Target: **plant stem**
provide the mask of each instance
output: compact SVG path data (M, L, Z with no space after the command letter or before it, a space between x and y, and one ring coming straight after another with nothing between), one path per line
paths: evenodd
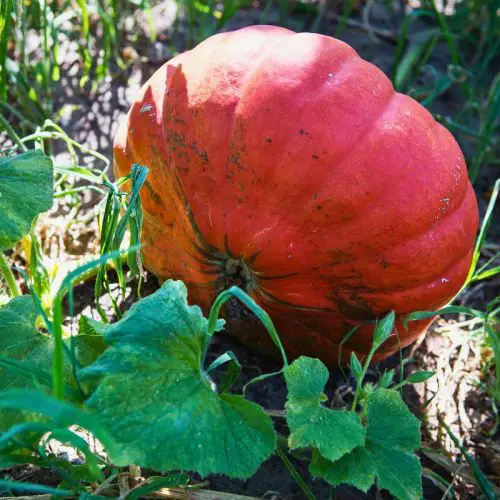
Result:
M495 361L495 388L493 398L496 401L500 400L500 336L488 323L489 318L486 318L484 327L492 345Z
M354 398L351 410L355 412L361 391L362 387L362 383L370 364L374 354L377 349L380 345L373 345L367 358L360 378L357 382L355 395Z
M63 300L62 293L58 293L55 299L53 309L53 338L54 344L52 365L53 387L53 394L56 399L64 400L64 377L63 379L64 363L63 330L62 327L63 318L62 303Z
M275 451L276 455L280 458L290 474L295 480L306 496L310 500L316 500L316 498L303 479L299 474L289 459L286 454L281 448L279 444L278 444Z
M22 151L26 151L27 149L19 137L7 121L1 114L0 117L0 124L8 134L12 141L20 147Z
M10 293L12 297L17 297L23 295L19 287L13 274L10 266L4 254L0 251L0 273L4 278L7 283Z

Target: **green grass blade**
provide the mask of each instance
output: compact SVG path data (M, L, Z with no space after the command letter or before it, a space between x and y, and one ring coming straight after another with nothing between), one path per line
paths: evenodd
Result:
M148 478L145 483L133 489L125 496L125 500L137 500L140 498L156 492L163 488L172 488L185 486L189 481L189 476L183 473L172 473L164 477L156 477Z
M11 16L13 8L13 0L2 0L0 7L0 100L7 100L8 81L7 64L7 46L10 30Z
M214 302L210 312L208 330L211 337L215 331L220 310L224 303L231 299L233 296L237 298L247 306L262 323L265 327L273 342L279 349L283 361L284 367L288 366L288 360L283 346L273 323L268 313L257 304L251 297L238 287L234 286L229 289L221 292Z
M481 226L478 238L475 247L472 262L466 282L464 287L470 283L474 275L480 256L482 248L485 242L486 235L492 220L500 188L500 178L495 182L488 206L483 220Z
M74 496L74 492L69 490L59 489L32 483L0 479L0 487L8 491L27 492L34 493L47 494L59 497L63 497Z
M216 369L220 366L227 363L228 367L219 387L219 392L224 393L228 392L232 387L241 374L242 367L234 352L228 351L213 361L206 370L207 374Z
M486 319L486 313L469 307L461 306L449 306L439 310L433 311L418 311L411 313L407 315L403 318L403 324L405 329L409 328L408 327L408 322L413 321L427 319L431 318L435 316L445 314L460 313L483 319Z
M419 73L434 49L441 35L437 30L430 30L421 34L421 38L413 43L408 49L405 55L399 61L395 70L394 79L394 87L399 91L406 89L411 78Z
M83 61L83 69L82 76L80 80L80 86L83 87L87 82L89 77L92 64L92 59L89 50L90 40L89 21L89 17L87 7L87 0L77 0L78 5L80 9L82 18L81 27L81 34L83 43L80 43L80 50L82 55Z
M480 169L480 168L483 163L490 144L490 140L493 134L500 115L500 73L494 80L491 86L487 103L486 104L486 116L481 126L481 134L480 145L477 152L472 160L469 170L469 176L472 183L476 182Z
M65 427L69 427L76 425L88 430L94 434L96 438L100 440L105 448L113 450L116 446L116 444L97 418L77 408L58 400L39 391L31 390L8 390L0 393L0 408L21 411L26 411L45 416L53 421L54 428Z
M451 439L460 450L469 464L471 468L477 483L485 497L489 500L496 500L497 498L494 487L481 470L477 463L467 451L463 445L449 427L442 419L438 417L441 425L443 426Z
M68 303L70 315L73 316L73 304L72 285L80 276L85 274L90 270L98 268L106 264L106 262L117 258L128 251L122 251L119 250L103 255L99 258L79 267L66 275L54 300L53 313L53 328L54 348L52 369L53 379L53 390L54 396L58 399L64 399L64 348L62 328L63 318L63 300L65 295L68 294ZM130 251L136 250L136 248L130 247Z

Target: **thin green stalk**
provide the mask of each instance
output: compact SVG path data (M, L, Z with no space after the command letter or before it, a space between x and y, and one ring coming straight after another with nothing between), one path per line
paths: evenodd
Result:
M288 0L280 0L279 3L279 25L281 26L285 26L286 24L286 18L288 14L289 10L289 4Z
M77 147L82 153L91 155L105 163L105 167L102 173L106 173L109 169L110 163L109 159L100 153L96 151L92 150L85 146L72 139L64 133L59 132L41 131L22 138L22 143L24 143L41 139L59 139L64 141L67 145L71 145Z
M14 130L7 121L1 114L0 117L0 126L3 127L13 142L19 146L23 151L24 151L28 150L21 140Z
M92 59L89 50L90 42L89 19L86 0L76 0L80 8L82 17L81 33L81 37L83 42L80 46L81 51L83 59L83 72L82 76L80 80L80 86L83 87L87 83L90 73L92 65Z
M62 308L63 297L63 293L58 293L55 298L53 309L53 338L54 342L52 367L53 385L53 391L54 397L60 400L64 400L64 354L63 331L62 327L63 319L63 306Z
M288 359L276 329L269 314L256 303L252 297L236 286L234 286L220 293L215 300L210 311L208 325L208 332L210 337L215 333L216 329L217 321L221 307L232 297L236 297L251 310L254 315L259 319L266 329L276 347L280 350L284 368L288 366ZM207 344L205 347L205 354L208 346Z
M310 500L316 500L316 498L303 479L297 471L288 457L285 452L281 449L279 444L278 444L275 451L276 455L280 458L290 474L295 480L306 496Z
M10 266L4 254L0 251L0 273L4 278L10 291L11 297L17 297L23 295L19 287L13 274Z
M334 35L338 38L343 31L352 12L353 8L353 2L352 0L348 0L344 2L344 6L342 14L339 19L339 23L335 30Z
M78 276L73 283L74 286L81 284L94 279L100 271L101 267L93 267L95 268L90 268L83 273ZM106 271L112 271L116 269L115 261L109 261L102 265ZM121 254L118 258L121 265L127 265L127 254ZM67 295L69 290L65 288L60 292L63 298Z
M481 470L477 463L465 448L443 419L438 416L439 423L442 425L455 445L455 446L459 448L469 465L474 475L476 481L485 497L489 500L493 500L497 498L494 487Z
M2 85L0 87L0 100L7 100L7 91L8 87L7 83L8 75L6 66L7 54L7 47L9 36L9 32L12 8L12 0L8 0L4 1L2 0L0 10L0 81Z
M477 140L481 140L483 135L469 128L462 125L447 117L436 116L437 120L444 124L449 128L452 128L470 136Z
M357 405L361 392L362 387L362 383L369 367L374 354L379 346L377 345L373 345L367 358L364 365L362 373L360 378L357 382L356 390L351 410L355 412Z
M431 4L442 32L444 35L446 43L448 47L453 65L458 66L460 63L460 59L457 45L453 37L454 36L450 30L445 18L442 12L437 8L433 0Z
M48 0L43 0L43 15L42 20L43 40L44 62L43 60L44 74L45 98L48 100L50 96L50 85L49 81L50 69L50 63L49 40L48 11L49 9L48 4ZM47 113L50 110L46 110Z
M5 102L0 101L0 106L4 108L21 122L20 125L25 124L30 127L34 129L37 125L32 121L27 118L21 113L16 109L7 103Z
M494 399L499 401L500 397L500 336L488 323L486 320L484 327L487 334L491 342L495 360L495 378L496 376L495 385L495 390Z
M490 198L486 212L481 225L479 235L477 239L472 261L468 276L462 290L470 283L475 273L480 256L483 245L484 245L487 232L492 219L498 196L500 192L500 178L496 180L496 181L493 187L493 191Z

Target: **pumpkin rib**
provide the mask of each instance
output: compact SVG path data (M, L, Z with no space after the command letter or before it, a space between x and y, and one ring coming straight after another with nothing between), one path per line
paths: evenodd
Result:
M238 111L242 104L245 100L247 96L245 90L249 88L248 85L243 87L242 95L240 96L240 100L238 104L233 113L232 117L233 121L238 113ZM275 45L272 51L270 48L269 54L270 52L269 58L272 59L275 55L276 49ZM281 159L274 159L273 166L275 167L281 164ZM247 243L247 248L242 251L243 256L248 252L248 248L251 244L250 241L248 245ZM271 182L269 171L267 171L266 174L268 178L268 182ZM260 64L257 70L260 71L260 67L264 63L260 60ZM360 58L355 54L353 50L353 57ZM231 233L231 230L226 229L226 233ZM284 41L280 38L280 42ZM252 80L247 80L247 82ZM348 62L348 60L345 61ZM233 136L234 139L234 133Z
M289 30L286 30L287 36L274 40L270 47L269 47L267 52L263 52L257 62L245 76L245 80L240 89L239 98L232 112L231 126L230 127L228 137L228 153L224 169L225 175L224 180L226 184L228 180L227 175L228 173L234 136L235 123L237 118L238 107L245 99L246 93L249 89L253 79L262 69L263 64L273 57L273 49L274 49L285 41L289 36L293 36ZM229 233L227 225L227 220L225 217L225 236L227 240L229 237ZM250 244L246 246L249 248Z
M371 122L370 126L365 129L361 136L357 138L357 142L355 146L347 149L341 157L336 160L335 167L336 170L341 170L344 165L349 163L353 156L358 150L362 150L364 145L364 141L372 134L378 121L382 119L396 93L394 90L391 95L381 110L379 115ZM378 202L380 198L385 193L380 193L378 197L370 201L370 205L363 207L365 209L369 209L369 206ZM322 202L321 198L318 193L318 199L317 203L311 204L311 209L305 218L314 212L315 207L312 206ZM348 222L355 220L363 215L363 211L359 211L358 216ZM346 221L339 221L338 224L346 225ZM323 183L328 185L328 180Z
M389 310L396 309L399 316L405 315L417 310L437 310L448 304L451 300L459 291L467 272L472 253L470 252L448 270L445 276L450 276L451 278L444 278L437 277L433 280L418 286L405 289L395 290L385 290L379 293L367 293L375 309L383 314ZM431 301L427 296L432 295L435 297L436 288L442 288L446 293L446 300L435 298ZM458 280L455 273L451 274L455 269L458 274Z
M400 239L396 242L391 242L388 240L384 248L380 248L377 252L381 254L389 248L398 246L403 245L407 242L416 239L422 235L436 228L436 224L431 227L425 226L422 227L422 230L416 233L411 233L404 235L404 239ZM467 193L466 184L462 183L465 188L462 192L460 198L456 204L455 202L451 209L446 214L446 216L452 215L455 211L460 209L464 203ZM344 229L355 223L356 218L344 224ZM444 217L440 220L446 220L447 217ZM358 259L360 258L358 255Z
M431 232L439 232L444 224L450 224L453 222L452 217L457 213L466 208L465 204L469 202L470 196L470 191L466 190L464 195L458 204L456 204L454 210L447 213L447 216L441 219L433 226L425 229L420 233L400 242L397 246L387 248L377 254L375 258L368 255L364 258L357 258L357 264L367 262L371 259L377 260L377 257L384 255L391 261L390 253L387 255L387 250L393 250L419 240L424 236ZM463 253L455 256L453 260L449 261L447 267L439 269L432 267L434 274L426 275L426 280L432 281L435 276L446 274L455 264L463 259L467 254L470 247L464 245L463 249ZM470 237L470 245L472 245L474 240L474 233L471 232ZM408 276L406 276L404 287L408 285ZM425 280L414 284L416 286L425 283Z
M361 142L364 137L369 134L373 127L373 123L377 121L384 112L394 95L394 91L391 86L392 91L383 106L380 110L380 114L372 118L373 121L368 124L362 134L356 139L359 141L355 148L361 147ZM283 164L288 160L286 154L287 149L287 144L295 140L294 136L288 136L288 143L285 143L282 147L283 153L280 158L273 161L274 168L273 173L283 168ZM354 61L357 63L363 60L356 54L354 54L351 58L345 59L336 70L335 76L338 76L342 71L349 72L349 65ZM271 211L273 207L278 206L284 200L278 198L271 200L273 204L268 203L266 208ZM353 150L352 143L351 145L346 146L343 154L346 156L350 156ZM388 79L373 64L363 62L372 69L376 69L378 73L382 74L388 83ZM297 109L297 113L299 114L308 101L301 101L301 106ZM272 183L274 178L266 171L267 178L267 182ZM326 88L326 82L322 82L318 89ZM301 193L295 193L298 198L301 198ZM282 216L286 216L286 211L283 211ZM256 235L249 236L249 240L255 236ZM338 161L342 162L343 160L336 159L336 163ZM248 246L252 244L252 241L249 241ZM321 179L322 184L324 184L322 176ZM277 226L280 222L279 220L276 223ZM300 128L298 124L296 128ZM318 94L319 90L315 93Z

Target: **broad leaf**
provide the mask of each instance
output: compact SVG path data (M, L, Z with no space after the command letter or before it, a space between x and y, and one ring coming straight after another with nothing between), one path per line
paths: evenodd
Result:
M82 315L79 320L79 324L78 335L74 339L76 343L78 355L78 360L84 368L94 362L104 351L106 347L104 340L104 333L106 325L89 317Z
M209 341L208 323L198 306L188 306L186 288L182 282L169 280L155 293L135 304L123 319L107 328L104 338L110 346L96 362L82 372L84 378L97 377L97 388L87 402L88 409L101 419L121 445L121 453L109 456L118 465L132 463L160 471L181 470L194 470L203 475L219 473L242 478L250 477L275 449L275 436L271 420L257 404L247 401L241 396L219 393L202 366L205 348ZM218 321L217 329L221 329L224 322Z
M4 158L0 159L0 217L0 251L11 248L29 232L33 219L41 213L51 208L53 200L53 172L51 159L38 150L33 150L21 154L15 157Z
M30 295L25 295L11 300L8 304L0 309L0 391L8 390L6 389L36 387L35 380L43 384L39 377L32 376L29 371L30 368L43 371L48 377L45 383L51 385L50 372L51 366L52 344L50 337L40 333L34 325L38 314ZM20 420L20 415L9 410L0 410L0 429L4 430L15 422ZM9 364L10 360L22 362L26 367L26 371Z
M9 389L44 388L51 392L52 386L52 366L53 342L50 335L40 332L35 325L38 315L38 311L30 295L24 295L13 299L0 309L0 393ZM91 331L89 327L83 330L83 334L74 337L76 358L81 365L90 364L104 348L102 344L102 338L96 330ZM66 396L76 401L81 401L81 394L74 388L75 384L70 363L67 359L65 366ZM0 430L4 430L13 424L24 420L23 415L7 409L0 411ZM99 322L87 323L98 327ZM67 346L70 341L66 340Z
M322 456L331 461L335 461L358 446L364 445L365 439L365 431L356 413L340 410L332 410L321 405L325 398L323 391L329 375L328 370L322 362L316 359L305 357L301 357L285 369L285 377L288 389L287 420L290 430L289 445L291 449L311 447L316 448Z
M384 389L379 389L370 394L367 404L366 446L357 448L337 461L329 461L316 454L310 467L311 473L335 486L344 483L351 484L366 492L377 478L380 488L389 490L396 498L412 500L422 497L421 475L422 471L419 460L413 452L420 447L420 425L418 420L408 409L396 391Z

